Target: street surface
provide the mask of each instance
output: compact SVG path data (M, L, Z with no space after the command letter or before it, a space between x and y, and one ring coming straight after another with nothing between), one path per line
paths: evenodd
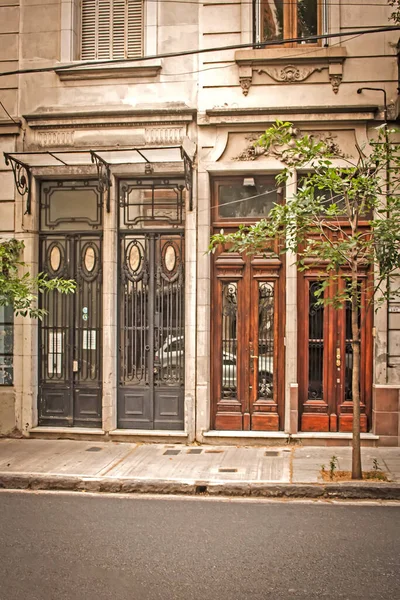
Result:
M224 600L311 600L315 598L327 600L396 600L400 598L400 505L276 502L245 500L222 500L204 498L150 497L2 491L0 495L0 600Z

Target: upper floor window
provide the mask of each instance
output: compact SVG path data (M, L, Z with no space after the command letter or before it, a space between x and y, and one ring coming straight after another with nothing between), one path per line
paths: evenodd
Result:
M286 46L294 46L298 44L317 44L315 40L308 41L309 36L320 34L320 4L319 0L253 0L254 10L254 25L255 41L259 42L271 40L277 41L281 40ZM284 41L292 38L304 38L304 41L293 43Z
M94 60L139 57L143 55L143 39L144 19L143 0L82 0L81 58L83 60Z
M13 310L12 306L8 305L6 306L0 306L0 385L13 385Z

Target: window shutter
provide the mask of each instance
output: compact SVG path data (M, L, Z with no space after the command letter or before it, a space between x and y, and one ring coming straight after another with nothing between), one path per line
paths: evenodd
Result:
M143 12L144 14L143 5L143 0L127 0L127 9L128 13L127 17L127 57L137 57L143 55L143 39L144 23Z
M112 58L123 58L127 55L125 54L126 24L126 5L125 0L113 0L113 12L112 25L113 29L112 34Z
M143 55L143 29L144 25L143 10L143 0L82 0L82 32L81 55L82 60L137 57Z
M98 17L97 48L96 59L105 59L112 58L111 53L111 34L112 12L112 0L98 0Z
M82 0L82 20L81 43L81 58L84 60L94 60L96 56L96 0Z

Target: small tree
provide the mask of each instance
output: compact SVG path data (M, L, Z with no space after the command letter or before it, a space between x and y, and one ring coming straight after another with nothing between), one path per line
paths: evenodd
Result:
M75 289L75 281L69 280L58 278L49 279L46 274L40 273L36 276L31 276L28 272L22 275L20 270L27 265L19 258L24 248L24 243L15 239L11 239L0 242L0 306L12 306L13 310L16 315L27 316L34 318L42 319L47 312L37 306L38 294L48 291L56 290L62 293L72 293Z
M281 252L294 252L299 271L324 266L317 295L319 304L332 303L336 309L348 305L351 309L353 365L352 372L353 426L352 479L362 479L360 437L360 350L361 330L365 322L360 320L361 297L359 279L361 272L375 270L375 279L368 289L369 305L375 300L375 307L390 297L388 282L400 266L400 199L398 194L400 179L400 145L390 143L389 136L396 132L385 127L377 129L377 140L371 141L368 150L355 145L356 160L341 155L339 148L330 140L319 140L310 135L300 136L291 123L278 121L255 143L267 152L278 150L285 167L276 178L278 187L286 183L293 168L312 169L302 178L296 194L286 203L274 206L268 218L248 227L241 226L236 233L226 235L222 232L211 239L210 251L214 251L218 244L228 244L231 251L262 253L271 249L271 239L278 239ZM347 285L336 285L334 295L324 295L324 290L344 279ZM339 167L336 159L340 159L343 166Z

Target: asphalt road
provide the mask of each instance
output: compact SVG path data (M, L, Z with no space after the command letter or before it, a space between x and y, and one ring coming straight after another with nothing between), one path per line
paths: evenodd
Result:
M311 600L315 598L334 600L400 599L400 506L279 503L227 500L100 496L77 494L16 493L0 492L0 600L216 600Z

